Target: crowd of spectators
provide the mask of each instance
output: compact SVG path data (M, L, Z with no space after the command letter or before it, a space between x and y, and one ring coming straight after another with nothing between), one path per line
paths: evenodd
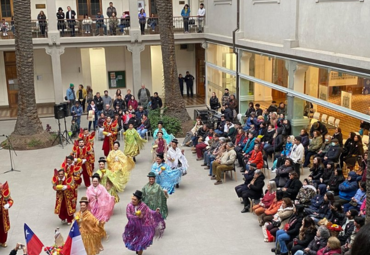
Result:
M301 130L299 134L293 134L290 120L286 118L286 107L284 102L277 104L274 100L268 108L262 110L259 104L250 103L245 115L245 123L238 115L238 106L234 95L230 95L229 90L225 88L225 93L220 101L213 92L209 103L212 110L221 110L221 119L217 126L209 126L199 118L184 140L183 146L190 146L198 161L209 171L209 175L216 185L222 184L222 175L229 171L236 171L239 166L244 182L234 188L243 206L241 213L254 212L258 217L258 221L261 227L265 242L276 242L276 248L272 249L273 253L298 255L305 254L351 254L355 236L365 224L367 151L362 142L362 135L352 132L345 141L339 126L331 134L323 122L318 121L309 128ZM264 191L267 170L276 175L267 182L267 190ZM301 181L300 174L305 169L309 169L309 176ZM268 161L273 162L272 168L268 168ZM367 128L366 124L361 123L361 128ZM368 133L368 129L361 132Z

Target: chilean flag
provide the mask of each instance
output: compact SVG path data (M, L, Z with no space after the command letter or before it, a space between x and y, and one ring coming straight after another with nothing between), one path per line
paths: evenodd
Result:
M39 239L28 226L27 224L24 224L24 232L25 236L28 255L38 255L42 252L43 244Z
M61 252L64 255L87 255L82 239L77 222L78 221L74 221L67 239Z

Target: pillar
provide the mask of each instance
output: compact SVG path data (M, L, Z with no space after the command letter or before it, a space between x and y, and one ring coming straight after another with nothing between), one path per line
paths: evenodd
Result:
M48 39L49 45L60 45L60 41L59 43L60 37L60 32L58 31L57 24L57 19L56 15L57 11L56 1L54 0L47 0L46 5L47 12L46 10L46 16L49 17L48 22Z
M130 21L130 34L131 42L134 43L141 43L142 39L142 37L138 20L138 4L137 0L129 0Z
M303 116L304 112L305 101L301 99L297 98L288 93L287 98L288 103L287 104L287 117L291 122L292 130L292 134L297 135L299 134L301 129L306 128L309 122L309 119ZM309 66L301 65L294 61L290 61L286 60L286 68L288 71L288 88L295 91L295 92L299 92L304 94L304 85L305 73Z
M127 50L131 52L132 60L132 69L133 73L132 77L133 85L133 94L136 95L142 84L141 73L141 60L140 56L142 51L145 49L145 45L136 43L127 46ZM130 10L131 12L131 8L130 6ZM132 2L131 0L130 3Z
M62 77L61 64L60 55L64 53L64 47L51 46L51 47L46 48L46 53L51 56L52 70L53 74L54 94L55 103L59 104L60 103L65 101L64 97L65 95L64 91L63 90Z
M249 103L254 101L254 92L250 85L251 83L250 81L240 78L239 85L239 108L240 113L243 113L247 111ZM239 55L239 63L240 73L245 75L249 75L250 69L250 60L252 56L252 53L244 52L240 52Z

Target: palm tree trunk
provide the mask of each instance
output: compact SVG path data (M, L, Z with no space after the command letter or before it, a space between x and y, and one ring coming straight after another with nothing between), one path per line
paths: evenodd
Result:
M187 122L190 118L185 107L185 102L182 97L180 91L178 81L178 76L176 60L175 53L175 45L173 29L173 9L172 0L159 0L161 1L156 1L156 5L158 14L158 23L160 35L164 78L165 105L167 108L166 115L177 118L182 122Z
M47 140L50 138L49 134L44 131L38 115L35 97L34 80L34 69L33 48L31 22L31 15L30 0L18 0L13 1L14 5L15 37L15 46L16 62L18 83L19 87L18 98L18 113L15 128L11 136L14 148L26 149L23 145L23 148L19 140L24 140L25 144L31 140L42 142L41 136Z

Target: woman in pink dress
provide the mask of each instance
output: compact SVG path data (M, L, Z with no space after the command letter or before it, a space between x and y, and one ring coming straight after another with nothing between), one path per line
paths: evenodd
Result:
M86 195L89 200L88 207L89 211L101 222L108 222L110 218L113 213L114 206L115 204L115 200L114 196L110 195L104 186L100 184L100 177L97 173L92 176L92 185L88 187L87 192L86 190Z

